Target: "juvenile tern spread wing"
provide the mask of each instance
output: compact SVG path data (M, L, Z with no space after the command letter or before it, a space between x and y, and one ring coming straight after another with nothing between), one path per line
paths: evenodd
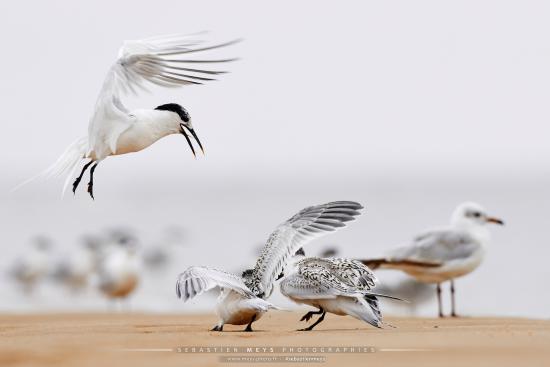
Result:
M346 222L354 220L356 216L360 215L360 210L364 208L358 203L349 201L338 201L321 205L305 208L288 220L280 225L276 229L270 236L256 263L252 276L250 288L255 294L261 297L267 297L272 294L274 282L287 264L291 256L301 247L310 241L334 231L339 228L344 227Z
M198 266L194 266L189 268L178 276L176 287L177 296L185 301L216 287L228 289L237 293L246 298L255 298L254 294L249 290L240 277L224 271L206 267Z

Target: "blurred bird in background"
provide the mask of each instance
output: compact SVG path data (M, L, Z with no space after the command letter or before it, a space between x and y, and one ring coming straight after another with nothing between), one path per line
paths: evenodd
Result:
M118 229L111 232L107 243L103 246L103 250L98 265L97 273L98 279L98 289L110 300L115 302L119 300L121 305L134 292L138 285L140 278L140 274L141 262L138 253L138 242L136 236L125 230Z
M53 280L68 288L71 293L76 294L86 289L90 284L97 269L101 254L102 239L92 235L86 235L81 240L80 246L74 250L67 253L59 260L54 268L52 276Z
M402 311L414 316L418 315L420 309L433 298L433 287L431 284L420 282L411 277L402 276L397 281L389 282L384 282L378 285L377 292L385 294L390 294L401 299L407 300L409 302L392 302L392 309Z
M31 246L26 251L15 260L9 272L9 274L16 282L26 294L31 294L41 281L45 279L50 269L50 261L53 244L52 240L45 236L36 236L32 241Z
M330 258L338 256L338 255L340 252L338 246L334 245L335 246L330 246L326 247L319 253L319 257L324 258Z
M159 272L167 269L167 266L173 261L179 247L180 247L184 244L185 234L184 230L181 227L173 225L165 229L159 238L155 240L148 246L143 249L142 256L144 268L155 272Z

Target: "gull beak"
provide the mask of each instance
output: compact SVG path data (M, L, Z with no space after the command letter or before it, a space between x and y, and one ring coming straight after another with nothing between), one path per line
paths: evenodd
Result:
M183 124L180 124L181 130L182 135L184 135L191 149L194 156L196 157L196 154L192 143L190 139L188 134L186 133L186 129L190 132L193 137L197 142L203 154L204 154L204 150L202 145L198 137L193 128L188 127Z
M487 217L486 220L488 223L492 223L500 225L504 225L504 221L498 218L494 217Z

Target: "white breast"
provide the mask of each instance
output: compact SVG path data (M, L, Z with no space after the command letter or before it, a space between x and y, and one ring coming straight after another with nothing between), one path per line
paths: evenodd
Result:
M244 298L237 293L232 291L223 290L220 294L216 308L216 312L219 317L225 324L240 325L244 325L250 323L255 315L255 320L259 319L267 309L263 310L258 308L258 301L261 302L262 300Z
M149 110L136 110L131 112L135 122L118 137L115 155L127 154L128 153L137 152L146 148L165 136L179 132L179 123L175 114L169 111Z

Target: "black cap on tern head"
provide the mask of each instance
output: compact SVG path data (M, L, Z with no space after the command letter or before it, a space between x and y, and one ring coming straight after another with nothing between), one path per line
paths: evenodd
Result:
M185 130L187 129L191 134L198 144L204 155L204 150L202 145L197 135L191 125L189 124L190 120L190 116L186 110L180 105L175 103L170 103L156 107L155 110L169 111L177 114L183 123L180 123L181 133L186 139L189 145L194 156L196 156L195 151L190 139Z
M161 110L170 111L175 113L179 116L182 121L186 123L190 121L190 117L188 113L181 105L174 103L167 103L169 104L164 104L159 106L154 109L157 110Z

